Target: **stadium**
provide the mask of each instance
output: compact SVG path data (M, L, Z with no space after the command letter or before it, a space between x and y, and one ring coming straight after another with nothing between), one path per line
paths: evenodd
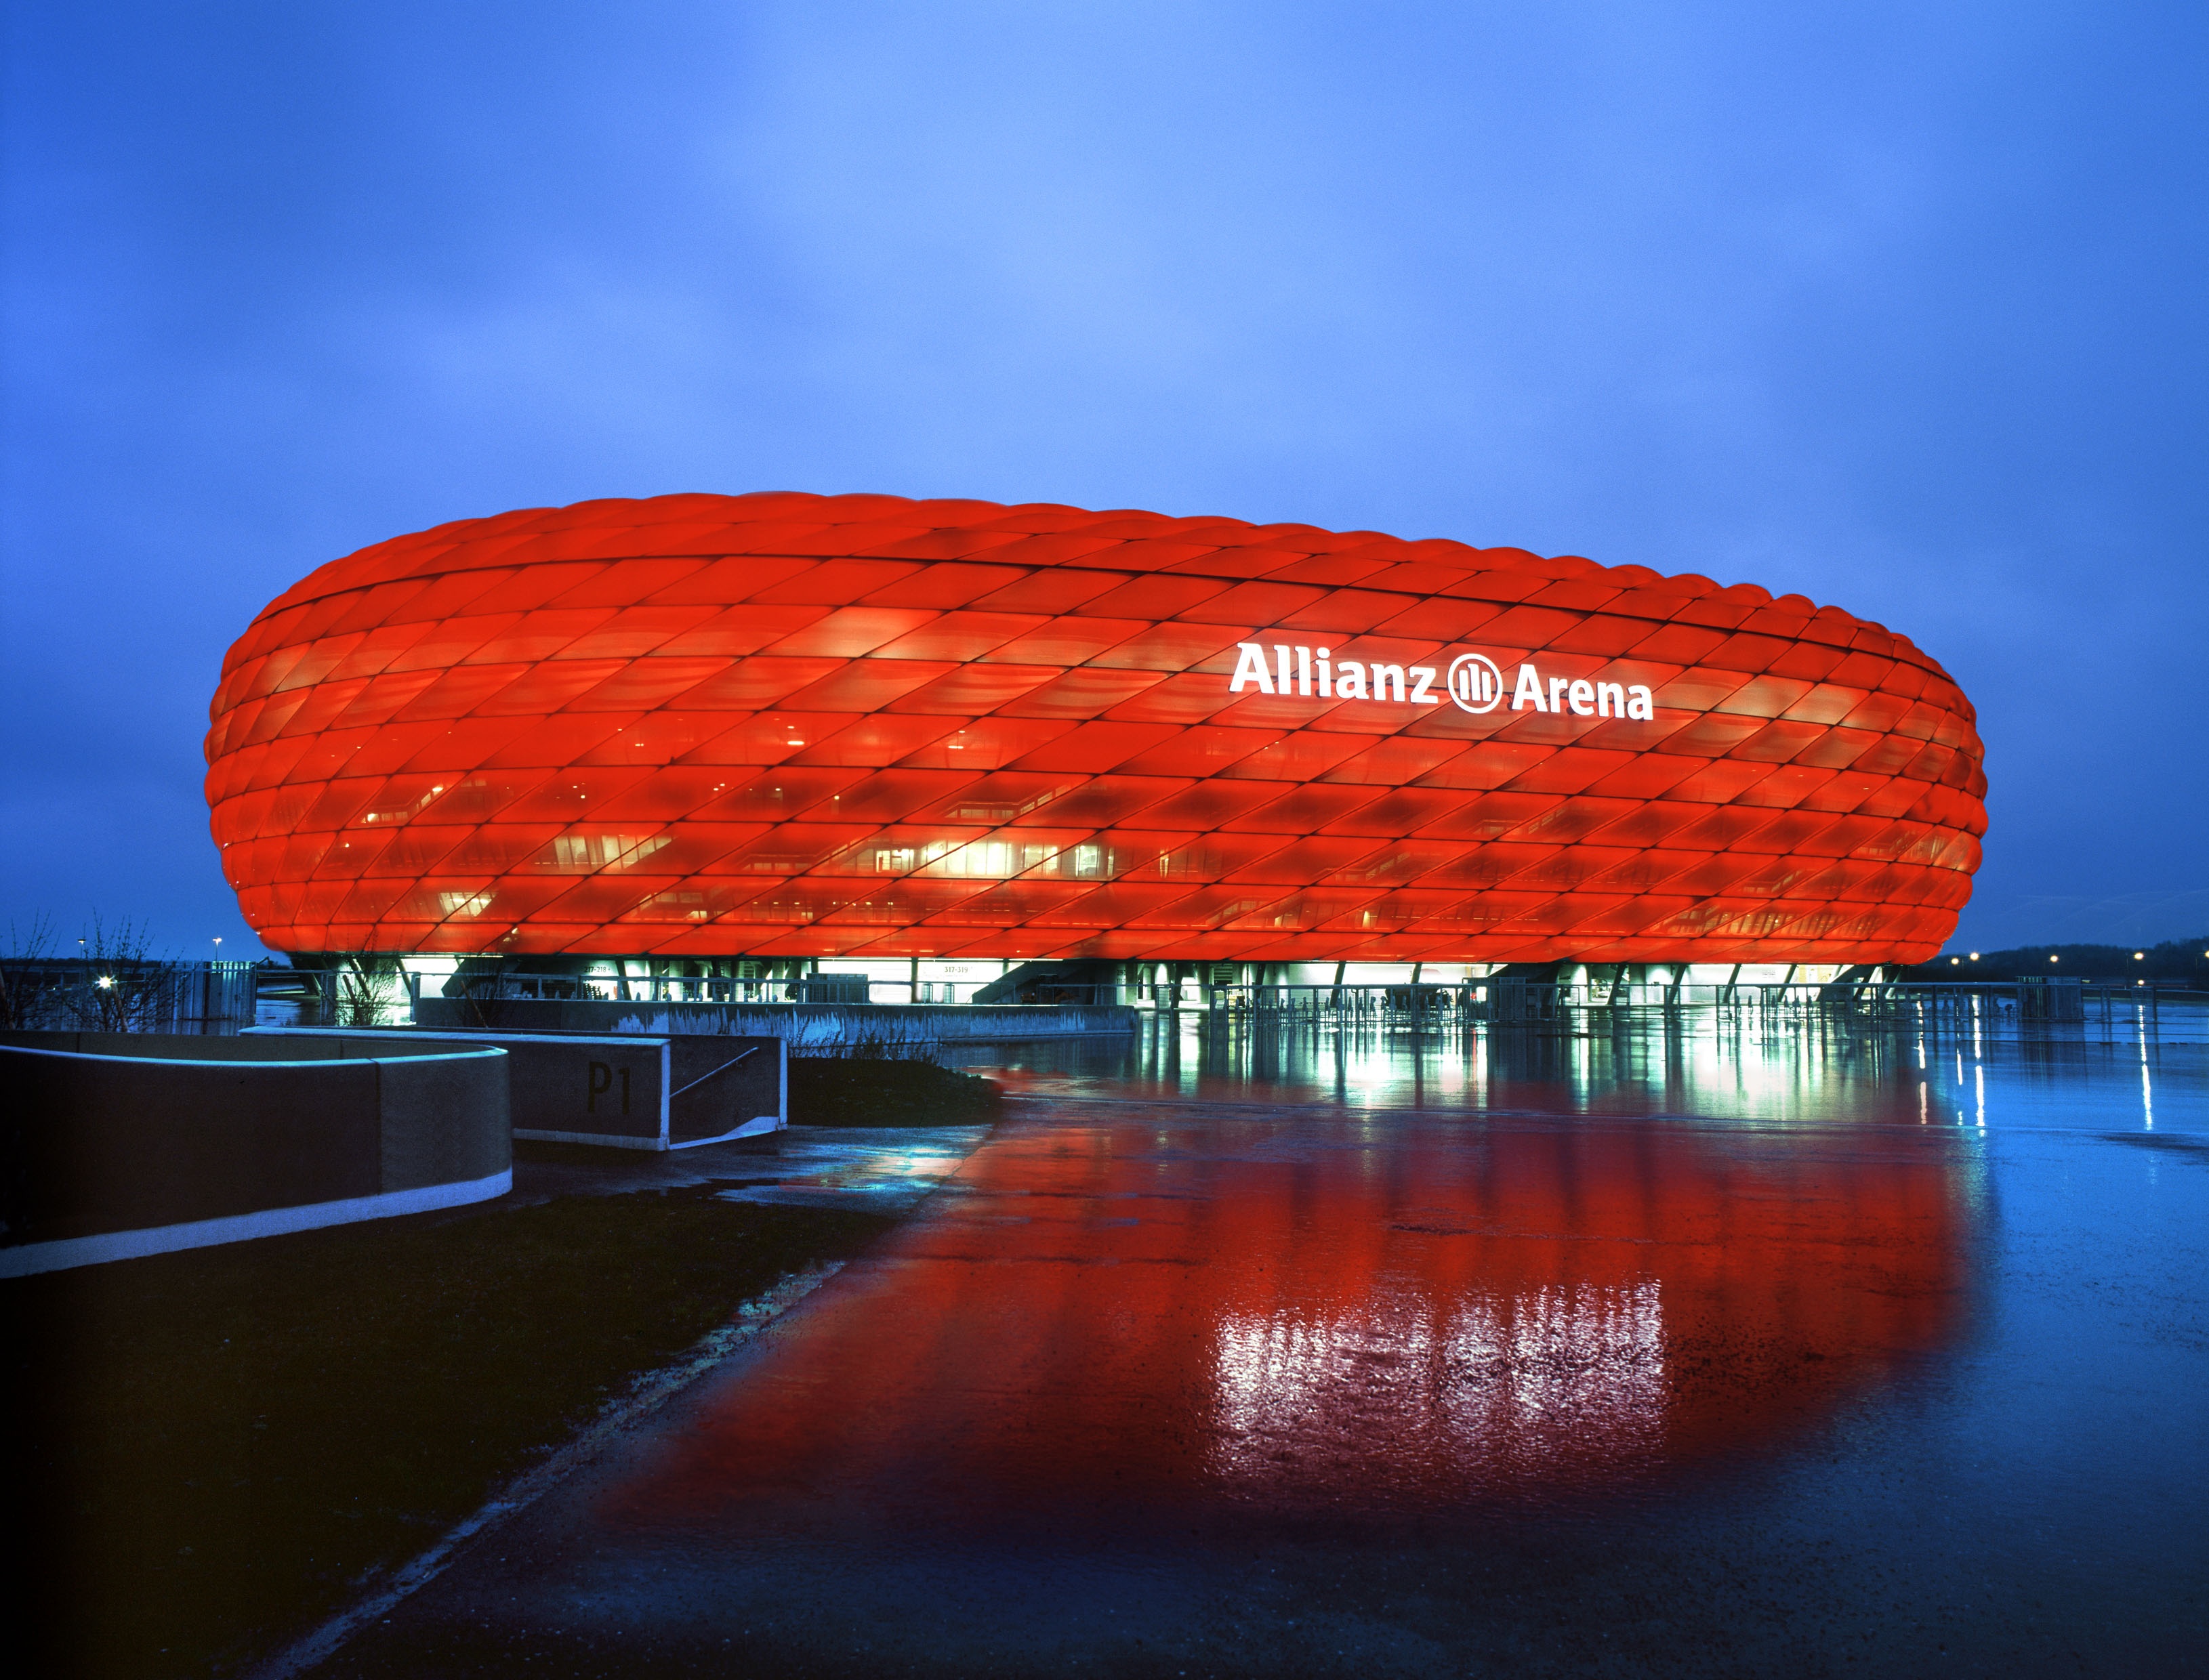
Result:
M769 493L680 495L522 510L402 536L322 566L266 607L229 651L211 711L206 789L226 873L262 940L306 964L376 955L426 975L469 969L791 980L831 967L893 1001L964 1001L1025 964L1136 981L1201 969L1254 981L1462 980L1507 971L1830 975L1923 961L1952 933L1979 858L1985 783L1973 709L1940 664L1886 627L1750 585L1437 540L1056 506Z

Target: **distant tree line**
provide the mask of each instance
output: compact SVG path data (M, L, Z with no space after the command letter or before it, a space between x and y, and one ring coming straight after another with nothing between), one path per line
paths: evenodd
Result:
M2192 938L2165 941L2152 945L2051 943L1973 953L1965 948L1953 948L1928 963L1897 971L1900 978L1933 981L1979 979L2009 981L2022 975L2048 975L2083 980L2128 981L2145 979L2209 989L2209 933Z

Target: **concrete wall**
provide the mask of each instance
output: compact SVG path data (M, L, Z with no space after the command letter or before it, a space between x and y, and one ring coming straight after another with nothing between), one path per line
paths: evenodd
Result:
M281 1042L303 1047L341 1045L350 1053L414 1053L476 1045L495 1047L508 1053L513 1135L522 1139L652 1149L677 1149L782 1129L787 1114L784 1044L773 1036L673 1038L664 1035L589 1034L488 1029L433 1031L414 1029L262 1028L248 1030L241 1042Z
M416 1027L448 1029L487 1027L502 1029L683 1035L767 1036L785 1039L794 1053L846 1048L871 1037L895 1049L937 1043L1011 1041L1135 1032L1140 1011L1123 1006L672 1004L590 999L451 999L424 995L417 1006Z
M437 1046L429 1053L381 1043L369 1057L341 1042L306 1047L280 1041L161 1035L15 1032L0 1035L0 1276L484 1200L511 1187L511 1148L505 1056L496 1051Z

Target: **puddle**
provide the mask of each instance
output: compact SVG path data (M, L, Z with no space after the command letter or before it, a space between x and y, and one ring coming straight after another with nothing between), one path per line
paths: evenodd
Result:
M716 1199L765 1205L853 1209L888 1215L907 1214L946 1183L990 1133L989 1126L866 1128L792 1127L780 1136L779 1153L761 1161L773 1171L730 1181Z

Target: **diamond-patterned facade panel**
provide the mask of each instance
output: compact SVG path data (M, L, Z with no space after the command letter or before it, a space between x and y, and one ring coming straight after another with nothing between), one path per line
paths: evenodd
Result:
M1799 597L1514 549L1123 511L777 493L592 502L458 523L386 542L321 567L266 608L227 655L206 745L214 833L247 921L277 950L723 957L905 956L1400 961L1918 962L1940 949L1967 898L1984 828L1983 754L1971 707L1944 670L1900 635Z

